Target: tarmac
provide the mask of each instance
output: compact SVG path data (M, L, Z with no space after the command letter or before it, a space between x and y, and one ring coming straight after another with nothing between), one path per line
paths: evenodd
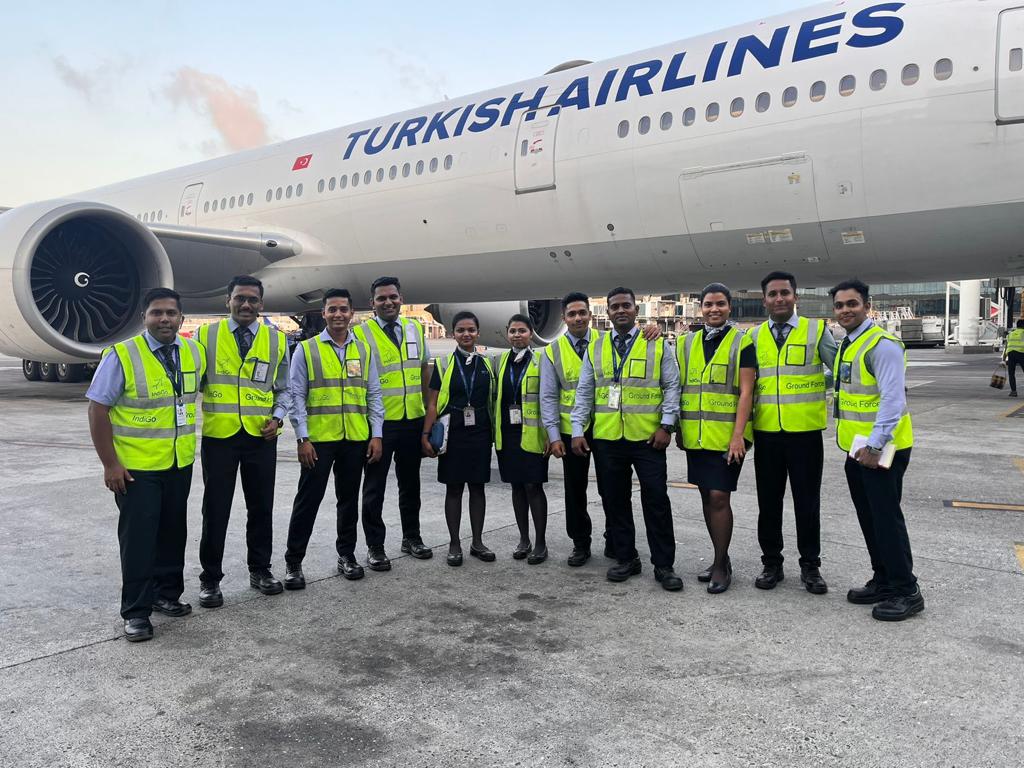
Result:
M485 540L498 554L498 562L447 567L443 496L432 460L423 461L423 537L436 556L427 562L400 555L397 497L393 474L385 508L393 570L350 583L335 573L333 500L325 500L306 560L307 589L266 597L247 586L244 544L244 504L237 490L225 562L225 607L211 611L197 606L201 476L197 466L190 504L185 596L195 611L182 620L155 616L156 639L127 644L120 628L116 510L89 440L83 385L27 383L16 360L0 357L0 396L5 404L0 470L4 501L0 533L0 767L9 768L145 765L163 766L1020 766L1024 759L1024 403L987 386L996 355L958 357L931 350L910 352L909 397L916 438L903 501L926 611L901 624L875 622L868 607L847 604L845 592L869 578L868 559L843 475L843 457L828 429L822 504L823 575L831 588L826 596L811 595L800 586L790 501L785 521L787 580L771 592L753 588L760 567L753 466L746 466L734 498L733 587L723 595L709 595L695 579L712 554L695 490L686 486L685 455L673 446L667 455L683 593L666 593L655 583L637 508L643 574L619 585L607 581L599 544L586 567L568 568L560 465L551 460L549 561L535 566L510 559L517 537L508 490L492 469ZM275 574L283 576L283 548L298 469L290 427L280 442L275 514ZM592 484L591 512L600 531L603 512Z

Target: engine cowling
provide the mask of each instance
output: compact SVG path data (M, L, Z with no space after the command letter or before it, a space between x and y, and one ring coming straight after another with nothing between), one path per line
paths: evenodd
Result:
M152 287L174 285L171 264L161 243L143 224L121 210L100 203L69 200L52 200L25 205L0 214L0 347L5 352L25 359L52 362L79 362L97 359L107 345L138 333L142 327L142 295Z
M507 321L513 314L524 314L531 318L535 327L534 346L543 346L557 338L564 328L562 319L560 301L552 299L539 300L431 305L428 309L435 319L450 332L454 315L461 310L472 311L480 319L480 336L479 343L486 346L504 348L509 346L506 334Z

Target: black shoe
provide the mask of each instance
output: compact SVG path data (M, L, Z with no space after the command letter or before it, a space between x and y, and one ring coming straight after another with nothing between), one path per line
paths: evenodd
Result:
M1011 391L1008 396L1011 397L1017 397L1018 395L1016 391Z
M656 581L660 583L663 588L668 591L678 591L683 589L683 581L674 571L673 566L661 567L656 566L654 570L654 576Z
M449 566L455 567L459 567L463 565L463 554L460 550L459 552L449 552L446 557L446 561Z
M919 589L915 587L914 593L909 595L892 595L872 608L872 617L877 620L884 621L903 621L911 616L924 610L924 599Z
M130 642L140 642L152 639L154 634L153 626L149 618L141 617L143 618L132 618L124 621L124 632L126 639Z
M494 552L490 550L485 546L480 549L476 549L471 544L470 549L470 555L479 559L484 562L492 562L496 560L496 556Z
M879 603L895 595L890 588L878 584L872 579L867 582L864 587L850 589L847 594L847 599L850 603L863 605Z
M700 572L697 577L698 582L707 583L711 581L712 566L709 567Z
M723 593L728 590L731 585L733 572L731 564L731 560L727 560L725 569L726 573L724 580L720 582L715 580L709 575L709 582L706 589L709 594L718 594Z
M277 579L276 579L268 568L264 568L250 571L250 586L258 590L265 595L271 595L280 594L283 590L283 584Z
M614 582L623 582L633 575L641 574L642 566L639 557L629 561L618 562L609 569L606 574L607 579Z
M167 616L174 617L180 617L185 616L191 613L192 609L191 605L187 603L183 603L178 600L171 600L164 598L158 598L152 605L153 610Z
M527 558L531 551L531 542L527 540L526 541L522 541L517 545L512 554L513 559L520 560Z
M401 552L409 554L415 558L420 559L431 559L433 556L433 551L424 545L421 539L418 538L414 539L402 539Z
M572 567L579 567L584 565L591 557L591 552L589 548L575 547L572 552L567 561L568 565Z
M209 608L214 608L221 607L224 601L222 593L218 582L204 582L200 581L199 601L200 607Z
M301 590L306 587L306 583L301 565L296 564L286 566L286 575L283 581L284 588L288 590Z
M364 574L363 566L359 565L354 556L350 554L341 556L338 559L337 568L339 573L349 580L357 580L363 578Z
M383 547L369 547L367 557L367 565L371 570L378 571L387 571L391 570L391 562L384 551Z
M527 563L531 565L539 564L545 561L548 557L548 551L546 546L540 549L533 549L529 554L527 558Z
M761 574L755 580L755 586L760 589L769 590L774 588L779 583L784 580L784 574L783 567L780 563L779 565L765 565Z
M821 576L818 568L810 566L802 566L800 579L807 591L813 594L825 594L828 590L826 582Z

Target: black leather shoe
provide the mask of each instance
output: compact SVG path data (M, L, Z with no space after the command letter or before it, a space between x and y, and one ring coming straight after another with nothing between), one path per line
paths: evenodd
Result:
M633 575L641 574L642 566L639 557L629 561L618 562L607 570L606 576L609 581L618 582L623 582Z
M715 581L711 575L711 569L709 568L709 576L708 585L706 589L709 594L718 594L723 593L728 590L731 585L733 572L730 559L726 564L726 574L723 581Z
M484 562L492 562L496 560L496 556L494 552L490 550L485 546L480 549L477 549L470 545L470 555L479 559Z
M126 639L130 642L140 642L152 639L154 634L153 626L149 618L132 618L124 621L124 632Z
M700 572L697 577L698 582L707 583L711 581L712 566L709 567Z
M178 600L169 600L165 598L159 598L152 604L152 609L164 615L172 617L180 617L185 616L191 613L192 609L191 605L187 603L183 603Z
M894 595L891 589L878 584L872 579L867 582L864 587L850 589L847 594L847 599L849 603L865 605L879 603Z
M360 566L353 555L344 555L339 557L337 566L339 574L343 575L347 580L357 580L364 577L364 571L362 566Z
M763 571L755 580L755 586L760 589L769 590L774 588L779 583L784 580L784 574L783 567L780 563L779 565L765 565Z
M526 541L522 541L517 545L512 554L513 559L520 560L527 558L531 551L531 542L527 540Z
M674 571L673 567L670 566L666 567L655 567L654 574L656 581L660 583L663 589L670 591L678 591L683 589L683 581Z
M218 582L200 582L199 599L200 606L206 608L214 608L221 607L224 601L222 593Z
M286 575L283 581L284 588L288 590L300 590L305 589L306 583L301 566L297 565L288 565L286 569Z
M391 570L391 562L384 551L383 547L369 547L367 557L367 565L371 570L378 571L387 571Z
M410 554L413 557L419 559L431 559L433 556L433 551L424 545L421 539L403 539L401 546L401 552Z
M884 621L903 621L911 616L924 610L924 599L919 589L915 587L914 593L909 595L891 595L883 601L875 605L872 610L872 617L877 620Z
M568 565L572 567L579 567L584 565L591 557L591 552L589 548L575 547L572 552L567 561Z
M446 561L448 565L454 567L458 567L463 565L463 554L461 551L455 553L449 552L446 557Z
M813 594L825 594L828 590L826 582L821 576L818 567L806 567L802 566L800 579L807 591Z
M548 551L546 547L539 549L534 548L529 554L527 558L527 563L531 565L539 564L545 561L548 557Z
M283 590L283 586L281 582L275 578L269 569L264 568L252 571L250 571L250 586L258 590L265 595L271 595L280 594Z

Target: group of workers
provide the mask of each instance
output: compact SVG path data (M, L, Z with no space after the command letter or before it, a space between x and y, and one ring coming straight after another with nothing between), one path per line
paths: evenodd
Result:
M173 289L155 288L144 297L144 333L108 348L87 391L91 435L120 513L118 527L122 572L121 614L128 641L152 638L151 612L184 617L192 607L182 601L187 504L195 455L197 402L201 396L203 497L199 605L221 607L222 559L236 479L240 473L247 513L246 538L250 586L267 595L305 587L302 562L332 472L336 494L338 573L350 580L365 576L354 554L360 516L370 570L390 571L381 510L391 463L395 463L402 534L401 551L421 560L433 557L420 535L420 470L423 457L438 458L438 481L446 486L444 510L450 538L446 561L453 568L464 564L460 532L464 491L468 488L472 556L489 563L497 556L482 540L493 444L502 481L509 483L520 539L511 556L535 565L547 560L547 461L562 460L566 531L574 546L567 565L579 568L590 559L594 528L586 505L592 453L604 512L603 554L613 561L606 578L619 583L641 572L631 497L635 471L655 580L666 590L680 590L665 452L673 440L686 453L689 482L698 487L714 557L698 578L712 594L731 587L732 502L747 450L753 448L763 568L754 585L768 591L784 579L782 515L787 478L792 489L802 585L813 595L828 592L820 570L820 500L826 421L826 369L833 372L835 425L851 496L870 556L872 578L846 595L851 603L872 604L874 619L900 621L924 609L900 502L913 439L905 392L905 356L901 342L871 321L869 287L853 279L831 288L835 318L847 335L838 347L824 321L799 316L795 276L773 271L760 283L769 319L745 333L729 320L733 297L725 285L713 282L700 293L703 328L669 344L655 326L638 327L636 295L623 286L607 292L609 331L593 329L589 296L574 291L561 300L566 332L547 347L535 347L531 318L515 314L507 321L508 350L492 358L478 351L479 321L469 310L456 313L451 327L457 350L432 362L422 323L401 315L403 300L398 278L380 277L370 287L374 317L353 327L353 299L346 289L327 290L321 302L325 329L289 353L284 333L260 320L264 287L254 276L236 276L227 288L228 318L200 328L197 340L182 337L182 299ZM295 431L300 474L287 535L284 579L270 571L277 440L287 416Z

